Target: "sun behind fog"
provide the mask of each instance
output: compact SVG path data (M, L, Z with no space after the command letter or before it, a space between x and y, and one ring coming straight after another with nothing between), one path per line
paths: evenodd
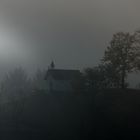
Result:
M10 61L12 59L20 59L24 54L24 47L19 34L17 31L11 28L7 27L2 24L0 24L0 60L4 60L5 61L9 60Z

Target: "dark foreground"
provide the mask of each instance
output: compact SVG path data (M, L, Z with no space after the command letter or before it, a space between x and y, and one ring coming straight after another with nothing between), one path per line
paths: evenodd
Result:
M8 103L0 108L0 140L8 140L6 139L14 140L18 139L19 140L29 139L38 140L46 139L50 140L61 139L69 140L94 139L113 139L128 138L132 137L134 139L135 137L140 138L140 90L120 90L112 89L114 90L97 91L93 93L84 94L80 95L59 93L47 94L43 92L34 95L24 100L24 101Z

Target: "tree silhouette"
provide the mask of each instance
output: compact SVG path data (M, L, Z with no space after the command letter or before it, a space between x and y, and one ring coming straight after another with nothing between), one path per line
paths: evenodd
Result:
M134 33L132 36L130 33L117 32L119 33L114 34L109 46L107 48L105 52L104 59L103 57L103 62L106 64L110 64L115 70L117 75L118 74L119 74L121 79L121 83L120 84L121 88L125 88L125 84L128 73L129 73L137 69L138 67L139 59L140 55L139 46L135 44L136 40L135 41L135 37Z
M26 99L30 94L31 96L31 82L26 73L21 67L15 69L14 70L9 72L5 77L3 80L1 85L2 85L1 91L3 96L4 96L4 100L9 104L10 104L10 110L12 114L10 114L15 125L15 128L17 128L19 124L22 119L23 111L24 111L24 107L26 100Z
M2 81L2 90L3 94L9 98L10 99L18 99L23 97L27 95L28 95L31 90L31 82L26 73L20 66L19 68L15 68L14 70L9 72L4 78Z
M108 64L101 64L98 66L93 68L89 68L85 69L84 74L86 84L86 88L90 91L94 91L96 89L101 89L119 87L120 80L120 76L118 74L117 75L115 70L113 66L112 68L112 65Z

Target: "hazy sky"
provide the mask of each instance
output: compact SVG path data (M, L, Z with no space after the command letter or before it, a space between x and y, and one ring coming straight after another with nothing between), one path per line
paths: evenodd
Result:
M30 71L34 71L38 67L47 68L51 60L54 60L58 68L83 68L89 66L93 66L97 64L103 56L104 50L108 44L112 37L112 34L119 31L128 31L132 32L140 28L140 0L5 0L1 0L0 4L0 65L5 66L1 68L3 69L6 67L19 65L23 66Z

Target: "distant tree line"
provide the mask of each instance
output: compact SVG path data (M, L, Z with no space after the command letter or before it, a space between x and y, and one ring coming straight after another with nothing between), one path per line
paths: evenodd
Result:
M41 90L45 89L45 83L44 79L46 72L47 71L38 69L35 74L32 78L29 78L29 77L25 70L21 67L17 68L15 68L15 69L7 73L4 77L1 82L0 94L2 98L3 102L12 101L13 101L27 97L34 93L35 90Z
M88 91L86 92L93 91L96 89L115 88L120 88L124 89L128 86L127 79L128 74L135 71L139 71L140 69L140 31L138 31L132 34L131 34L127 32L126 33L122 32L115 33L106 49L103 57L99 65L95 67L91 68L87 68L82 71L78 78L77 76L75 80L72 84L76 92ZM46 84L46 83L44 79L46 72L46 70L38 70L32 78L29 78L26 72L23 68L20 67L8 73L4 78L1 83L0 94L2 98L0 99L5 99L2 101L10 100L14 100L26 97L32 94L37 91L44 90L45 90Z

